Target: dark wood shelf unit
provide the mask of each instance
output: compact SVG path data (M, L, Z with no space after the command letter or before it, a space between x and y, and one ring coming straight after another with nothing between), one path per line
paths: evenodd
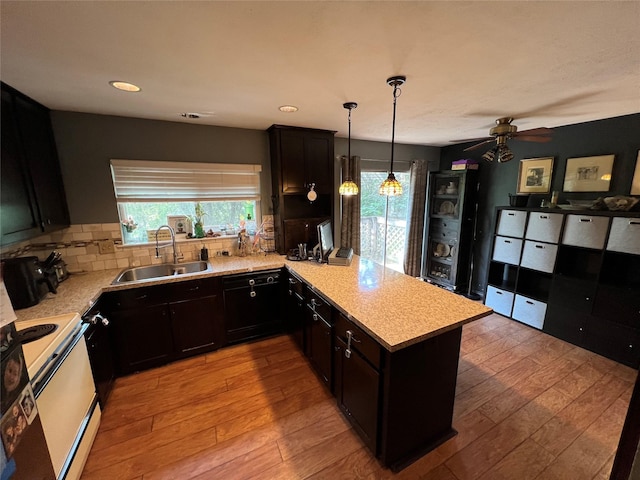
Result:
M497 212L493 247L487 275L487 288L485 303L497 312L574 344L635 368L640 364L640 214L634 212L558 211L559 210L498 207Z
M476 209L477 171L473 170L431 171L428 181L423 254L423 262L421 276L427 281L452 291L460 291L467 288Z

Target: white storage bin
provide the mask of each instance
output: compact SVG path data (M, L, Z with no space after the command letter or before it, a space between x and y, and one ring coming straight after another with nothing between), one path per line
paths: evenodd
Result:
M612 251L635 254L640 256L640 218L635 218L617 217L612 219L611 229L606 249Z
M576 246L595 249L603 249L604 247L609 221L609 217L569 214L566 219L565 228L562 243L568 245Z
M548 273L552 273L553 271L558 248L556 244L537 242L526 240L524 246L522 257L520 265L527 268Z
M523 237L524 235L527 211L505 210L500 210L499 215L498 224L496 234L501 235L515 237Z
M515 295L512 318L538 329L542 329L546 312L547 304L521 295Z
M552 243L558 243L563 218L563 214L540 212L530 212L525 238L538 241Z
M512 309L514 297L514 293L505 290L499 289L493 286L488 285L485 301L485 305L493 309L497 313L510 317Z
M514 265L518 265L520 260L520 255L522 247L522 240L520 239L496 236L494 241L493 260Z

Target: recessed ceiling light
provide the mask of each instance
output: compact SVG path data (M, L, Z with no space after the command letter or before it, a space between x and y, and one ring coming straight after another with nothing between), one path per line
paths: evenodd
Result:
M282 105L284 106L280 106L279 109L280 111L288 113L292 113L298 111L298 107L291 105Z
M110 81L109 84L115 88L123 91L130 92L137 92L141 91L141 88L136 85L127 82L119 81Z

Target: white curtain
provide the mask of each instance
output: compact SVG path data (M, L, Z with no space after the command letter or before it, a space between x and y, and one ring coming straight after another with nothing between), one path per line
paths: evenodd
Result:
M360 201L360 194L352 196L341 196L342 210L340 243L341 247L349 248L353 249L354 254L360 254L360 214L361 210ZM361 191L361 174L360 166L361 160L359 156L352 156L350 160L345 154L341 159L342 182L348 178L355 182Z

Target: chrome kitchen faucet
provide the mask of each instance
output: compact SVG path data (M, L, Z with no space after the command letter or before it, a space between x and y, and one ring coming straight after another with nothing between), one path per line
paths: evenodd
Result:
M176 251L175 234L174 230L171 226L167 225L162 225L157 229L155 233L156 243L156 258L160 258L159 249L167 247L171 244L173 251L173 263L176 264L178 263L178 255ZM158 235L159 231L164 228L167 228L170 232L171 238L171 242L163 245L159 245L158 240Z

